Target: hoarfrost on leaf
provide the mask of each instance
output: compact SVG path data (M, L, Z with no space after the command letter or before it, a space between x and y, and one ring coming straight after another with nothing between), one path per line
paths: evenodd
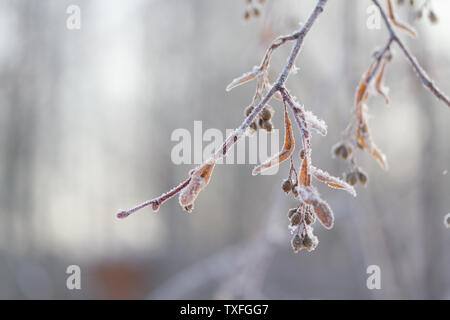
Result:
M327 127L326 123L322 120L317 118L311 111L305 111L305 119L309 126L313 129L319 134L323 136L327 136Z
M324 171L313 166L311 166L312 172L314 177L320 181L324 182L325 183L332 188L345 190L355 197L356 197L356 192L353 186L352 186L338 178L330 175L328 172Z
M263 71L256 66L254 66L253 70L249 72L245 73L241 76L236 78L226 87L226 91L229 91L236 87L241 85L256 78L258 76L264 73L263 72Z

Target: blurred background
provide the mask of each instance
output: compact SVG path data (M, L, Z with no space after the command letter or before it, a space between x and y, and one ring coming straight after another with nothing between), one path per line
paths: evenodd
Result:
M387 68L385 82L390 88L391 103L387 108L380 96L370 101L372 137L389 158L390 170L385 172L366 154L359 154L359 163L370 176L368 187L357 187L358 198L315 184L333 209L337 220L332 231L315 224L320 243L316 251L295 254L290 247L287 212L296 203L281 191L281 182L288 174L284 165L276 176L251 176L252 165L218 165L207 189L199 196L193 214L185 214L174 197L155 214L148 208L126 219L117 221L114 213L161 194L181 182L195 165L175 165L171 160L171 132L182 127L192 132L194 120L203 120L203 128L233 129L242 122L244 108L250 103L254 90L254 82L225 93L227 83L260 62L266 48L276 36L293 32L307 18L316 1L279 0L266 1L259 17L244 21L246 1L195 0L191 1L134 0L50 1L0 0L0 299L112 299L247 298L294 299L389 299L450 298L450 232L442 221L450 209L450 173L450 110L424 89L400 51L394 46L394 58ZM346 169L344 161L331 159L330 152L350 118L355 88L371 61L373 51L384 44L388 36L382 24L380 29L367 29L371 1L330 1L308 36L296 63L300 70L289 78L287 86L304 105L329 124L327 137L313 136L313 162L336 176ZM409 21L420 32L417 41L398 31L439 86L450 95L450 2L435 0L431 3L440 21L432 25L425 15L419 22L414 20L415 12L405 5L397 11L402 20ZM368 265L379 265L381 272L381 290L369 290L366 285ZM81 290L67 290L67 266L78 265L81 269ZM272 63L272 80L278 75L290 50L290 43L275 53ZM77 5L81 11L81 29L67 29L68 6ZM275 128L282 128L281 106L275 101Z

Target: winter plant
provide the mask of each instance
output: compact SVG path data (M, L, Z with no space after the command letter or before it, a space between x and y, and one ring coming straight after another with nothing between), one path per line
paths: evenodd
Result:
M290 167L288 177L281 183L284 192L293 196L297 203L296 207L289 210L288 215L293 236L291 244L296 253L303 248L309 251L314 250L318 244L318 239L313 232L313 225L317 219L327 229L333 228L334 218L331 208L322 198L313 184L313 179L324 183L332 188L344 190L356 197L354 186L358 182L365 185L368 176L357 165L355 155L357 149L370 153L384 169L388 168L386 158L372 140L367 118L369 100L375 94L381 95L389 103L387 88L382 83L388 64L392 62L391 46L397 45L408 61L425 87L438 99L450 107L450 100L433 82L401 39L397 32L404 32L415 38L417 32L411 27L399 21L391 0L386 0L386 7L382 6L379 0L370 0L378 8L388 32L386 44L374 54L373 60L356 89L354 108L351 119L343 134L343 139L333 149L333 155L349 161L349 169L344 176L344 180L331 175L327 172L314 166L312 160L311 135L316 132L324 137L327 133L327 125L299 102L285 86L286 80L291 72L295 71L294 63L311 28L327 4L328 0L318 0L315 7L304 25L295 33L275 39L267 50L260 64L250 71L235 79L226 87L227 91L250 81L256 80L256 91L251 103L245 111L245 118L242 123L225 141L212 157L196 168L190 171L187 179L171 190L157 197L128 210L122 210L117 213L117 218L124 218L149 205L155 212L167 200L179 193L179 203L187 212L191 212L195 201L201 191L208 185L217 161L225 156L235 143L246 134L251 134L260 129L271 131L273 126L271 120L274 110L268 103L273 98L282 101L284 118L284 144L282 150L276 155L254 168L252 174L257 175L266 170L287 161ZM268 76L272 54L278 48L290 42L294 45L285 65L275 82L271 83ZM259 15L263 1L248 1L245 19ZM416 13L419 19L426 12L430 21L434 23L437 19L436 14L431 10L429 1L425 1ZM292 125L292 118L298 129L298 137L301 146L295 162L294 156L295 140ZM398 5L405 1L397 0ZM298 169L294 166L298 160Z

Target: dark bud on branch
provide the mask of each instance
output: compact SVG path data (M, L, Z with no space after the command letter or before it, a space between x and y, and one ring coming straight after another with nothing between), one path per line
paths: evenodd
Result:
M293 186L293 185L290 179L285 179L282 184L282 190L287 194L292 190Z

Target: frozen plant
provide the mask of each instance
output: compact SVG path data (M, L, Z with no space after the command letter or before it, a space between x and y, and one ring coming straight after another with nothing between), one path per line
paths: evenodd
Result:
M117 214L117 218L124 218L149 205L155 212L167 200L178 194L180 204L188 213L193 210L195 200L211 179L214 167L218 160L226 156L235 143L246 134L251 134L259 129L271 131L273 126L271 120L275 109L267 104L273 98L283 101L284 127L284 144L282 150L274 156L253 169L252 174L257 175L270 168L288 161L290 168L288 176L281 184L284 192L293 196L297 203L296 207L289 210L288 216L293 237L291 243L295 253L304 248L308 251L314 250L319 242L313 231L313 225L317 219L325 228L330 229L334 224L334 218L331 208L321 197L312 183L313 178L333 188L344 190L356 197L353 185L358 181L365 185L368 176L356 165L353 149L358 147L371 153L383 167L387 168L386 158L378 149L371 139L367 123L367 103L372 92L378 92L388 101L387 90L383 85L383 78L386 66L391 59L391 46L394 42L400 47L423 83L435 96L450 107L450 101L436 86L399 38L394 28L400 28L415 37L415 30L397 20L394 9L390 0L386 0L388 15L377 0L371 0L379 9L389 33L389 37L385 46L374 55L374 60L360 82L356 94L355 110L351 121L344 134L344 140L335 147L334 155L350 160L353 170L346 175L346 182L314 166L312 162L311 136L313 132L324 136L328 133L326 124L298 102L285 86L286 79L295 69L294 64L305 38L329 0L318 0L316 5L305 24L295 33L275 39L267 50L259 66L255 66L252 70L233 80L227 87L227 91L253 80L256 82L256 91L251 103L245 110L245 118L241 125L230 135L212 157L196 168L190 171L187 179L171 190L156 198L147 201L129 210L120 210ZM268 74L273 51L289 42L294 43L286 64L275 82L271 83ZM298 167L296 170L294 158L295 141L292 127L291 116L298 128L301 147L297 155ZM253 6L256 1L248 1L249 6Z

